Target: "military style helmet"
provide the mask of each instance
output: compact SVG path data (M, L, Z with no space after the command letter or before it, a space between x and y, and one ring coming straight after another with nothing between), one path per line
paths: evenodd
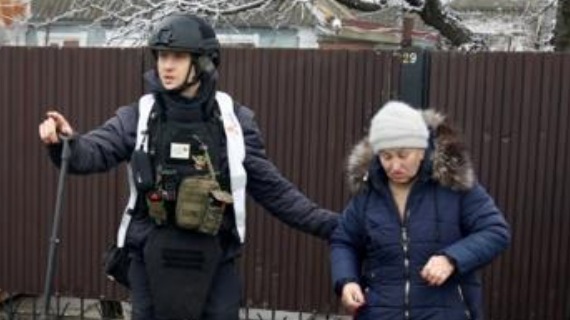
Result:
M152 34L149 39L148 45L156 56L156 50L163 50L188 52L198 59L206 57L217 67L220 61L220 45L214 30L210 24L200 17L190 14L177 13L168 16L161 21Z

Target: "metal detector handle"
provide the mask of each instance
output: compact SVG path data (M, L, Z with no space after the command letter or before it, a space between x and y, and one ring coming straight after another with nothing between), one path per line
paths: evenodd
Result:
M68 162L69 159L71 155L70 142L70 141L72 138L71 136L67 136L59 134L61 135L58 136L60 140L63 144L62 154L61 152L62 168L63 166L63 161Z
M61 163L58 183L56 203L52 225L52 229L49 244L49 249L44 289L44 307L42 315L42 319L46 319L49 315L50 301L54 275L56 268L57 248L60 242L58 237L59 233L59 226L61 218L61 211L64 195L64 186L71 152L69 144L71 139L71 137L60 135L59 138L63 144L63 148L61 154Z

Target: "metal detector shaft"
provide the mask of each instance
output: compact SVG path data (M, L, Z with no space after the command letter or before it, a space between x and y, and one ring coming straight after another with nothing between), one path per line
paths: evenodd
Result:
M64 191L65 179L68 167L70 155L69 138L59 136L63 144L59 177L57 191L57 195L55 208L52 225L52 229L49 244L49 249L46 274L45 279L44 292L43 296L44 306L42 317L44 319L48 316L50 305L50 300L53 282L53 279L56 267L57 249L60 241L58 237L59 233L59 226L61 218L62 207L64 196Z

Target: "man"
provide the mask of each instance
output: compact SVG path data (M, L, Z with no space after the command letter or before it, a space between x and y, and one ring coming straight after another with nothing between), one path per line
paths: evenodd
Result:
M165 18L148 41L156 61L156 69L145 74L151 93L132 105L119 108L113 118L87 134L77 135L63 115L51 110L39 127L40 139L49 146L50 154L55 163L60 163L61 135L71 137L70 172L80 174L105 171L124 161L130 161L131 200L128 208L128 226L125 246L131 259L128 275L133 307L133 319L238 319L241 288L235 260L239 253L245 233L244 190L280 220L299 230L327 239L337 224L337 215L316 205L284 178L267 158L262 140L251 110L232 102L228 96L216 91L220 47L213 28L204 20L193 15L175 14Z

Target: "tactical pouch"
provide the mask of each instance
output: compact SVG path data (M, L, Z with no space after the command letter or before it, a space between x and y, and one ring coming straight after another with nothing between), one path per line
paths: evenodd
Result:
M186 177L181 183L178 191L178 195L175 212L175 221L177 226L184 229L198 231L206 234L215 235L218 233L222 220L225 206L233 202L232 196L229 193L222 191L216 179L205 176Z
M164 201L161 197L158 192L151 192L146 197L148 208L149 216L154 219L155 223L160 224L164 223L167 219L167 213Z
M206 213L200 226L199 231L207 234L211 234L215 235L219 230L223 218L223 214L225 210L227 205L232 203L233 199L231 195L227 192L220 190L214 190L210 191L210 198Z
M113 243L107 250L104 256L104 270L106 274L109 279L129 288L128 272L130 265L130 258L128 254L127 249L123 247L118 247Z
M133 176L135 184L137 191L143 193L150 190L154 187L154 183L152 167L151 160L148 153L147 153L142 150L136 150L132 153L131 160L131 166L133 170Z

